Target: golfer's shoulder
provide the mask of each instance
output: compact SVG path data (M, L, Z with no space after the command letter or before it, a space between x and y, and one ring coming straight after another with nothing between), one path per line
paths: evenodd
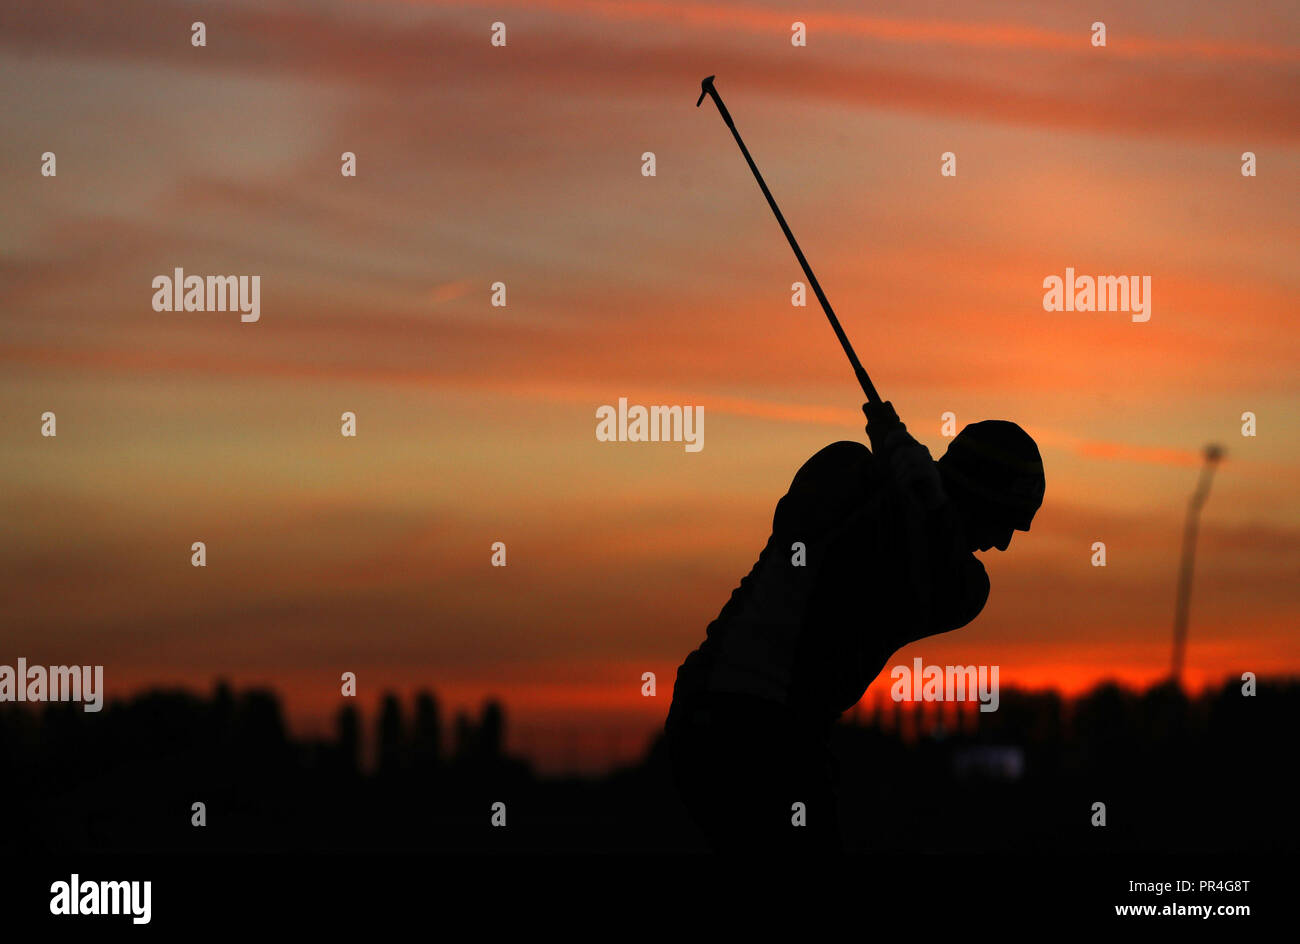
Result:
M774 524L777 530L791 525L813 536L824 534L843 523L871 493L871 454L863 444L844 441L831 444L820 450L803 464L794 477L789 489L779 506Z
M802 481L815 480L822 485L838 481L848 484L860 484L871 474L873 459L870 451L863 443L851 441L838 441L825 446L806 461L795 476L794 484L798 485Z
M861 442L839 441L825 446L806 461L794 477L790 490L834 495L855 505L877 491L879 484L875 469L876 463L869 449Z

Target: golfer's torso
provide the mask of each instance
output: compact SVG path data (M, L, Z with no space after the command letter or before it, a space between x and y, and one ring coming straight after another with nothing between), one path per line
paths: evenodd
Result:
M745 694L785 703L788 695L811 580L805 567L791 566L790 557L795 552L783 553L774 535L751 572L720 615L709 627L708 637L696 654L703 657L698 686L707 691Z
M809 635L828 635L846 641L829 647L871 645L864 605L855 613L845 613L841 600L854 599L864 603L873 568L865 567L845 580L837 574L838 586L828 587L819 577L829 556L842 553L840 546L853 540L854 517L872 513L870 506L875 491L869 450L859 443L839 442L825 448L805 463L776 509L772 534L759 559L708 629L707 639L679 668L675 701L696 691L744 694L796 707L810 697L817 702L842 700L845 680L826 677L840 672L819 655L829 648L825 643L810 644ZM834 616L836 626L809 626L809 615Z

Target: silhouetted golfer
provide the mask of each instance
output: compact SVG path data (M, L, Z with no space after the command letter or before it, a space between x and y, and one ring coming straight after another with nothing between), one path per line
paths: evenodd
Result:
M864 406L872 449L848 440L826 446L803 465L775 510L772 534L755 565L708 628L706 641L679 667L666 729L675 777L688 809L716 848L726 850L839 849L840 841L828 739L833 722L856 703L895 651L913 641L964 626L980 614L990 592L987 573L972 551L1007 548L1015 530L1028 530L1044 495L1044 471L1036 443L1015 423L988 420L964 427L938 462L905 429L889 402ZM794 826L792 804L804 803L807 825ZM796 541L804 544L803 565L797 565Z

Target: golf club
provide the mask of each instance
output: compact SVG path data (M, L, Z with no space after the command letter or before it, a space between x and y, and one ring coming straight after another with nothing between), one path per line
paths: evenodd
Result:
M735 126L734 122L714 86L715 76L711 75L702 80L702 89L696 107L701 105L706 95L712 97L724 121L730 129L796 256L854 370L861 387L869 403L875 404L880 403L880 398L870 378L859 360L796 240Z

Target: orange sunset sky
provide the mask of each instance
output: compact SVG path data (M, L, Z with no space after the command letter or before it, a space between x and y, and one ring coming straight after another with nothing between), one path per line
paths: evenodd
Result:
M1300 155L1300 10L1292 3L626 2L226 2L46 0L0 7L0 75L4 104L0 285L0 663L103 664L110 697L159 684L275 686L299 730L321 730L340 703L339 674L356 671L367 710L382 691L433 687L450 711L499 695L518 744L544 756L560 731L592 731L606 753L635 754L667 710L674 673L767 540L773 507L802 461L831 440L862 437L861 394L818 306L790 307L798 266L715 107L694 108L701 78L710 73L877 386L936 457L944 450L939 417L1016 419L1040 442L1047 470L1047 499L1031 533L984 557L994 590L972 626L904 649L895 661L999 664L1002 684L1081 690L1107 677L1144 685L1167 673L1182 515L1207 441L1228 448L1203 517L1187 664L1193 687L1235 674L1300 672L1297 367L1297 159ZM594 409L619 399L705 407L704 450L597 442ZM191 274L260 274L261 322L244 325L234 313L154 312L150 280L177 267ZM1042 280L1065 271L1151 276L1151 321L1135 325L1125 313L1044 312ZM507 542L509 567L489 567L491 542ZM190 567L190 543L207 542L208 567ZM358 414L358 437L340 437L342 411ZM640 696L642 672L658 673L658 698ZM1107 543L1108 567L1090 566L1092 542ZM341 152L357 154L357 177L339 175ZM489 45L492 22L507 23L507 47ZM808 47L790 45L793 21L807 23ZM494 281L507 283L507 308L489 305ZM44 411L57 413L57 438L39 435ZM1257 153L1258 177L1241 176L1242 152ZM190 45L192 21L206 22L207 47ZM1106 22L1107 47L1089 44L1093 21ZM1258 415L1258 436L1241 436L1242 412ZM939 175L944 151L957 154L957 177ZM57 177L40 175L45 151L57 154ZM644 151L656 153L657 176L641 175Z

